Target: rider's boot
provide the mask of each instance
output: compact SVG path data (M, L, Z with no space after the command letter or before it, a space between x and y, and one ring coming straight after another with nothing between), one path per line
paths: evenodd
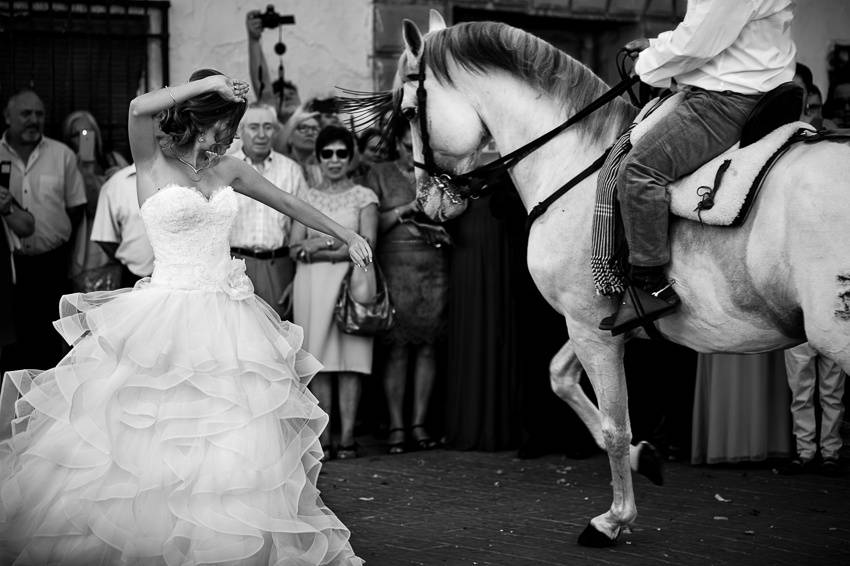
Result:
M672 312L681 302L677 294L673 289L673 282L667 280L664 274L663 266L651 267L633 266L630 285L626 290L617 312L603 319L598 327L602 330L610 330L614 336L621 334L662 317Z

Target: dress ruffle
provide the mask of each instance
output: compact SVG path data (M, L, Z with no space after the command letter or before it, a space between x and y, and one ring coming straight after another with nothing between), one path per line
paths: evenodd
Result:
M322 364L301 349L302 328L280 320L269 306L255 296L236 301L228 293L158 288L144 280L134 289L63 296L56 328L73 348L57 367L43 372L28 370L9 373L21 393L12 438L0 444L0 560L17 557L15 564L145 565L248 564L305 565L362 563L350 550L348 530L322 502L316 487L322 449L317 438L329 420L306 385Z

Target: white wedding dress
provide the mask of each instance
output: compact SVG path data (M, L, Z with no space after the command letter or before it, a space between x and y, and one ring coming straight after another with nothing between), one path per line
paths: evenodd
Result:
M42 372L28 370L9 373L21 393L12 439L0 443L0 564L145 565L253 564L274 565L361 564L349 545L349 531L321 501L316 485L322 449L317 438L329 420L306 385L322 365L301 349L302 328L281 320L268 305L254 295L242 261L230 258L228 236L238 205L232 188L223 187L207 198L195 188L170 185L150 197L140 208L156 258L154 274L130 289L63 296L57 328L73 348L55 368Z

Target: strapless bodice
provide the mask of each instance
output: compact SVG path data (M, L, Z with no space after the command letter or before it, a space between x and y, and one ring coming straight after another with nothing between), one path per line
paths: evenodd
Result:
M155 257L150 285L180 289L190 289L224 291L236 298L244 298L253 294L253 288L245 273L244 261L233 259L230 254L229 237L231 227L238 210L237 200L232 187L223 187L216 190L208 198L197 188L171 184L162 188L144 202L141 208L141 213Z

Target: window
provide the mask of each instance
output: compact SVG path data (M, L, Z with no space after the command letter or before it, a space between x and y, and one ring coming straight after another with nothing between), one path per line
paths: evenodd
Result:
M168 82L168 1L68 2L0 1L0 91L3 101L14 91L26 86L33 88L44 100L47 112L46 135L61 139L61 123L66 114L79 109L88 110L95 116L102 130L104 146L130 156L126 128L128 102L139 93Z

